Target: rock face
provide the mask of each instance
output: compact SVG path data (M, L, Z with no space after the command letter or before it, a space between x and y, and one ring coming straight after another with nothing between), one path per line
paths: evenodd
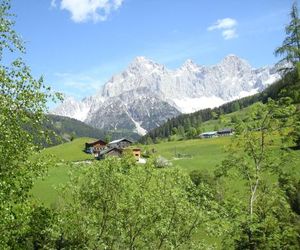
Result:
M232 100L262 91L266 86L278 80L280 76L277 72L275 67L267 67L256 69L252 68L246 61L234 55L229 55L222 60L219 64L208 67L195 64L192 60L188 60L179 68L175 70L168 69L163 65L154 62L144 57L137 57L128 67L125 71L112 77L95 96L85 98L81 101L77 101L72 98L67 98L62 104L52 111L53 114L61 115L71 117L83 121L95 127L103 129L127 129L134 130L140 134L144 134L147 131L161 124L170 118L182 113L188 113L205 108L211 108Z

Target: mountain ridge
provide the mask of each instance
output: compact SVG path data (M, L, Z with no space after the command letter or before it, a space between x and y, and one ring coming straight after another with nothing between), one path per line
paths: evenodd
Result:
M156 126L160 125L167 120L182 113L190 113L201 109L219 106L229 101L260 92L272 83L281 78L275 66L267 66L256 69L251 66L246 60L242 59L235 55L231 54L221 60L218 64L210 66L199 65L190 59L186 60L181 67L174 70L169 69L162 64L157 63L143 56L136 57L122 73L113 75L95 95L85 98L81 101L77 101L73 98L67 98L64 103L52 111L53 114L66 116L78 119L98 128L110 130L113 129L131 129L142 135Z

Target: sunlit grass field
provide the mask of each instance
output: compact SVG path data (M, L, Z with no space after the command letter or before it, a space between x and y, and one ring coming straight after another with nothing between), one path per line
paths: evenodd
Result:
M160 155L166 158L172 162L173 167L178 167L188 172L195 170L206 170L212 173L215 169L222 161L226 156L225 148L230 144L232 137L218 137L220 138L198 139L180 141L164 142L157 144L141 146L143 150L153 151L151 150L154 149L156 155ZM49 206L55 202L58 196L58 191L54 188L67 182L69 178L68 174L70 170L77 171L83 166L80 164L76 164L72 167L66 163L68 162L77 162L81 161L92 160L93 156L83 152L85 142L95 140L91 138L78 138L71 142L43 150L43 155L54 155L57 159L65 161L65 163L60 163L58 167L54 167L50 168L47 176L42 180L37 181L32 191L33 197L38 199ZM300 150L291 152L293 153L295 159L293 164L300 176ZM232 183L232 191L240 189L243 184L239 181L231 180L227 183ZM178 154L184 157L182 158L177 158Z
M95 141L95 139L94 138L84 137L80 137L82 138L77 138L70 142L65 143L55 146L44 149L42 152L43 155L52 155L56 157L60 160L63 160L72 162L76 161L93 160L94 158L91 154L87 154L83 151L85 146L85 143Z
M197 139L181 141L177 141L161 143L148 146L149 149L155 148L156 153L172 161L173 166L177 166L187 171L198 170L206 169L206 170L210 171L214 170L217 165L221 163L225 156L226 155L225 151L226 145L230 144L231 137L218 137L220 138ZM178 158L177 155L182 155L182 158Z
M160 155L172 161L173 165L188 171L199 169L206 169L210 171L214 169L217 164L220 164L225 155L224 150L225 146L230 142L230 137L224 137L222 138L200 139L182 141L161 143L147 146L142 149L155 149L157 155ZM59 166L50 168L47 175L44 179L37 181L32 191L33 196L37 198L47 205L54 203L58 195L58 193L55 187L65 183L69 180L68 173L72 168L75 171L81 167L79 163L71 168L68 164L60 163ZM52 155L58 159L67 162L75 162L88 160L92 160L93 156L83 152L85 142L95 140L91 138L78 138L71 142L48 148L41 153L44 155ZM188 154L191 158L174 159L175 153Z

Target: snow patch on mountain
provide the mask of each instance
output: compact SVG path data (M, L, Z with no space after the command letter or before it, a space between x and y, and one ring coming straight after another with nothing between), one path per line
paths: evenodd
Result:
M181 113L190 113L205 108L212 108L235 99L258 93L274 82L280 79L280 75L277 72L277 68L272 66L268 66L257 69L252 68L248 62L234 55L228 55L218 64L211 66L207 66L199 65L189 59L182 66L175 70L171 70L162 65L144 57L136 57L123 72L115 75L93 96L85 98L81 101L77 101L73 98L68 98L51 113L71 117L83 121L95 127L106 129L128 129L137 131L141 134L161 124L167 120Z
M252 89L254 90L246 91L241 91L238 96L232 99L233 100L245 97L256 94L259 92L258 89Z
M214 96L210 97L207 97L203 96L205 97L195 98L186 98L178 99L176 98L172 100L175 104L179 111L180 111L183 113L189 113L197 111L201 109L209 108L213 108L221 105L225 103L226 102L222 99L218 97Z
M90 110L90 104L84 101L77 101L75 98L71 97L66 97L64 100L63 104L59 106L51 112L51 113L59 115L64 116L70 117L81 121L85 121Z

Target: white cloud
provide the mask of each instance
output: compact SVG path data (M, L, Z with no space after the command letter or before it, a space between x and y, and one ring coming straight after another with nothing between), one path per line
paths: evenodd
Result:
M111 13L111 12L120 8L124 0L58 0L60 3L60 9L69 11L71 14L71 18L73 21L78 23L92 20L93 22L105 21ZM56 0L52 0L51 5L52 7L56 6Z
M237 25L237 21L235 19L229 18L226 18L222 19L218 19L216 22L216 23L209 27L208 28L209 31L217 29L230 29L236 26Z
M238 35L235 28L238 24L236 20L231 18L226 18L222 19L219 19L212 25L207 28L208 31L218 30L222 30L222 35L225 40L233 39L238 37Z
M233 39L233 38L237 38L238 36L238 34L237 34L235 29L226 29L228 30L223 30L222 33L223 38L226 40Z

